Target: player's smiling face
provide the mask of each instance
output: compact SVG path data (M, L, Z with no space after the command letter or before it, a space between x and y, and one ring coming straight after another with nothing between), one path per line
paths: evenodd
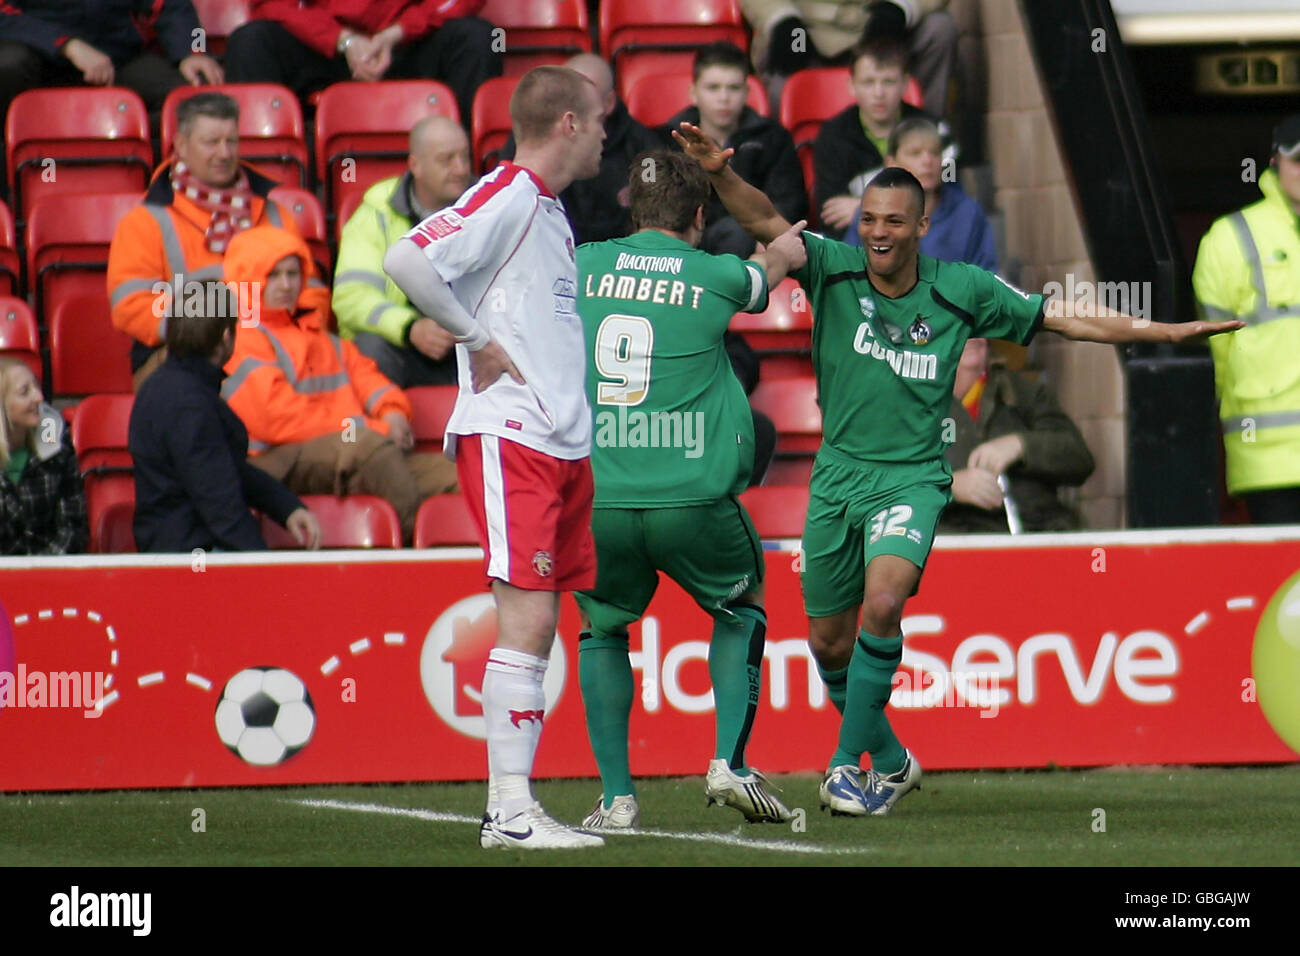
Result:
M919 240L928 231L929 221L917 204L916 192L909 188L869 187L864 194L858 228L859 235L866 257L870 275L888 279L915 267Z

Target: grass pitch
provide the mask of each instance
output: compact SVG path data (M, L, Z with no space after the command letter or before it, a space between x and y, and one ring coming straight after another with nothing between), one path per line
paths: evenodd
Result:
M0 866L678 866L1294 866L1300 858L1300 765L1265 768L1203 769L1172 768L926 774L922 791L907 796L889 818L834 819L818 810L817 777L790 774L776 778L786 805L804 812L787 825L746 825L734 810L705 806L703 777L639 781L641 833L612 835L603 849L559 852L483 851L477 845L477 824L484 798L484 784L425 784L0 795ZM536 791L550 814L575 824L589 811L600 789L595 781L542 781Z

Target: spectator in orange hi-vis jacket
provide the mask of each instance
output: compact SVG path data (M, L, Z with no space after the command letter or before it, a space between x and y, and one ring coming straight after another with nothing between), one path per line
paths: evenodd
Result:
M404 393L350 343L328 331L329 291L315 280L315 269L306 245L296 234L267 225L240 232L232 239L224 261L224 278L235 285L239 298L240 322L221 394L248 429L250 461L300 494L371 494L387 499L399 514L405 539L410 541L419 504L426 496L456 489L455 465L441 455L412 452L411 405Z
M241 229L267 224L298 231L292 216L268 197L278 183L261 175L239 160L238 102L223 93L198 93L178 104L174 155L155 175L141 205L132 209L118 224L109 251L107 282L113 325L136 340L130 355L136 390L166 356L162 348L169 311L190 291L199 289L204 280L222 278L221 264L232 237Z

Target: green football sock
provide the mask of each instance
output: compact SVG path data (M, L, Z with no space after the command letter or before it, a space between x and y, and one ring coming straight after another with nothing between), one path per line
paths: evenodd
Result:
M847 681L850 668L846 666L838 669L827 669L818 661L817 668L820 675L827 688L827 693L831 702L840 714L844 714L847 689Z
M579 679L585 709L588 734L602 780L604 805L608 810L615 796L635 793L629 767L628 748L629 717L635 690L635 684L628 652L628 639L626 634L614 637L584 632L580 635L579 652Z
M745 773L744 754L758 704L761 682L761 668L766 630L766 613L761 607L748 604L736 604L729 606L736 618L733 622L715 621L709 652L709 669L714 693L716 722L716 743L715 758L725 759L735 773Z
M872 768L878 773L884 775L896 772L905 764L905 751L894 734L884 711L890 696L893 675L901 660L902 636L883 638L860 631L849 667L847 694L838 747L831 761L832 767L844 764L859 764L863 752L871 754Z

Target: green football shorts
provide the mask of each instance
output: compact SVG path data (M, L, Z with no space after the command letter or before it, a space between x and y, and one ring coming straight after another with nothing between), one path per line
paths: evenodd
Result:
M761 542L745 509L733 495L706 505L652 509L597 508L593 511L592 526L597 552L597 582L594 590L575 593L580 608L590 619L594 632L609 635L618 633L642 616L657 588L660 570L670 576L708 613L718 619L733 619L727 607L762 581L764 567Z
M824 445L818 454L810 484L810 500L803 539L803 563L802 584L806 614L811 617L827 617L863 603L866 565L877 555L897 555L923 569L928 558L937 522L950 497L951 475L942 459L922 464L875 464L868 466Z

